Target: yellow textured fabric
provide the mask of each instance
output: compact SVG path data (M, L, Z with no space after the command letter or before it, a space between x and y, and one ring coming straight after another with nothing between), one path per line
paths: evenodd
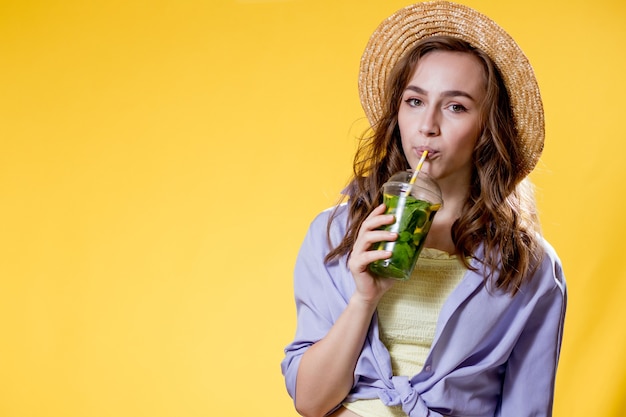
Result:
M384 295L379 304L377 313L379 318L380 338L390 352L394 375L413 376L421 371L433 340L439 312L448 296L463 278L466 269L453 255L434 249L424 248L411 278L406 281L399 281ZM378 399L364 400L343 404L350 410L364 417L381 417L406 416L400 406L387 407Z

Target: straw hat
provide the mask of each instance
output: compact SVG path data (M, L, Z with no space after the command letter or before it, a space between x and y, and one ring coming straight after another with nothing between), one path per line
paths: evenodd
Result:
M544 114L539 88L530 63L514 40L499 26L489 18L466 6L443 1L435 1L410 5L398 11L381 23L371 36L361 59L359 82L359 91L362 105L371 125L375 126L382 115L384 98L384 86L391 69L403 55L411 49L418 41L431 36L446 35L459 38L484 51L494 61L502 76L509 94L514 118L522 149L523 159L519 168L523 176L527 175L535 166L543 149L544 137Z

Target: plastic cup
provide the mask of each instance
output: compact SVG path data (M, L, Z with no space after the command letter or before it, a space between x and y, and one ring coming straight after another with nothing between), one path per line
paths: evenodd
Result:
M436 212L442 207L443 202L440 188L434 180L425 173L420 171L417 176L414 184L409 184L413 172L408 170L394 174L383 186L383 201L386 206L385 214L393 214L396 222L381 228L398 234L397 240L392 242L383 241L374 245L374 249L381 250L388 250L392 252L391 258L372 262L368 267L371 272L379 276L401 280L409 280L423 246ZM410 193L406 193L410 188Z

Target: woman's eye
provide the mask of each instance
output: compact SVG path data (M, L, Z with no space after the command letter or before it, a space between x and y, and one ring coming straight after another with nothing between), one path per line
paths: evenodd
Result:
M449 106L449 107L452 112L457 113L463 112L467 110L465 107L459 104L453 104Z
M422 103L422 101L416 98L410 98L405 100L405 101L409 106L413 107L417 107L421 105Z

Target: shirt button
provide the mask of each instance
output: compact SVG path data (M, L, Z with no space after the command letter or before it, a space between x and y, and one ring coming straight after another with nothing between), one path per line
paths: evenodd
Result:
M432 368L430 367L432 366L428 365L424 368L426 372L430 372Z

